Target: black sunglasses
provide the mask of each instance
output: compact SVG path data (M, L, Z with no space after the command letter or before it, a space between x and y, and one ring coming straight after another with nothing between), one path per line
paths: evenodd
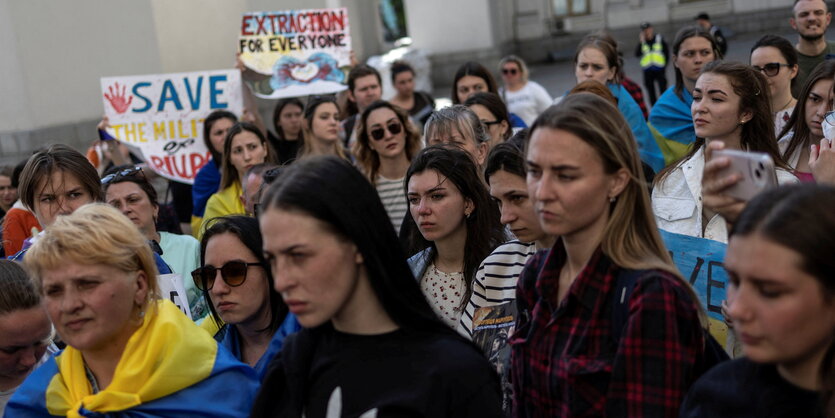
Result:
M130 177L138 175L144 175L142 172L142 168L138 166L134 166L108 175L101 179L101 184L106 185L116 180L126 177Z
M381 126L370 130L370 134L373 139L378 141L383 139L385 135L384 129L387 129L392 135L396 135L402 132L402 126L400 122L393 122L388 124L385 128Z
M196 287L202 291L211 291L217 275L217 271L220 270L223 281L230 287L236 287L241 285L245 282L249 266L258 266L266 268L265 263L261 262L250 263L242 261L229 261L221 267L219 269L213 266L206 266L195 269L191 274Z
M502 69L502 73L505 74L515 75L516 74L518 70L514 68L509 68L511 69L506 68L504 69Z
M771 77L776 76L779 72L781 67L785 66L786 67L791 67L791 65L787 64L778 63L768 63L763 66L764 67L754 66L751 67L755 70L764 73L766 76Z
M487 121L482 120L481 122L486 126L488 127L501 123L501 120Z

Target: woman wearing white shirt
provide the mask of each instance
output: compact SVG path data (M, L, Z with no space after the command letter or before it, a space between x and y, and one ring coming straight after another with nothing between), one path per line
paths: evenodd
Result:
M744 64L717 61L707 65L698 79L693 92L694 99L691 108L697 139L689 154L657 175L652 196L653 209L659 227L670 232L727 242L728 224L733 222L746 203L722 193L739 180L739 175L717 179L718 172L731 163L724 157L707 163L706 151L724 148L768 153L776 165L778 184L797 182L780 156L776 143L767 92L768 87L763 75Z
M552 102L552 98L540 84L529 80L528 68L522 59L512 54L503 58L500 62L500 69L504 86L499 88L499 94L507 105L509 112L518 115L528 126L532 125L537 116L550 106Z

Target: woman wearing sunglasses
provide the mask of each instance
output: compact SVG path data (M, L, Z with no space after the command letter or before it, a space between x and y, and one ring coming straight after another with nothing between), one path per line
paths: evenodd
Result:
M405 257L375 190L363 175L348 163L333 156L324 156L296 162L265 193L260 224L264 239L263 249L275 278L275 287L305 329L288 337L265 378L251 417L307 417L311 418L375 416L466 417L498 417L500 413L498 382L487 361L476 348L435 316L410 272Z
M155 242L161 251L160 255L173 272L182 275L190 310L194 319L202 318L208 313L206 300L187 277L199 264L199 243L193 236L176 234L157 230L159 207L156 191L144 175L141 166L118 166L107 171L101 181L102 187L105 194L105 202L119 210L134 223L147 240Z
M6 417L89 417L120 416L143 417L239 417L248 413L258 386L253 371L235 359L169 301L160 297L154 260L145 238L136 227L116 209L104 204L90 204L68 215L58 217L31 248L25 261L42 296L42 303L61 338L67 345L63 352L37 368L15 393L6 408Z
M360 117L357 131L358 135L353 150L358 166L375 187L395 230L399 231L408 206L403 189L404 178L412 159L421 148L420 136L405 112L386 101L377 101L367 107Z
M774 35L765 35L756 42L751 50L750 62L753 68L765 75L769 88L771 109L774 115L775 132L779 133L788 122L797 102L792 95L792 88L793 82L798 73L798 56L794 47L787 39Z
M816 147L824 138L824 123L835 127L835 120L825 121L826 112L830 110L831 102L829 98L833 89L833 79L835 79L835 61L829 60L823 62L816 67L806 80L806 84L802 88L793 113L783 129L778 135L778 144L782 157L793 170L794 174L803 182L811 182L815 181L810 164L810 155L812 146Z
M239 360L254 368L259 380L263 377L272 358L280 351L285 337L299 329L298 323L278 294L272 291L274 284L273 275L263 255L263 242L256 218L241 216L215 218L203 235L200 248L201 267L191 272L194 284L210 302L209 307L211 319L203 322L202 326L214 334L216 340L225 347Z
M553 100L546 90L540 84L529 80L528 68L522 59L514 55L503 57L499 65L504 86L499 88L499 94L507 105L507 109L521 118L528 126L532 125L537 116L550 106Z
M501 98L496 94L488 92L480 92L469 96L463 104L475 113L487 129L490 136L488 145L490 149L508 139L513 132L509 118L508 110Z

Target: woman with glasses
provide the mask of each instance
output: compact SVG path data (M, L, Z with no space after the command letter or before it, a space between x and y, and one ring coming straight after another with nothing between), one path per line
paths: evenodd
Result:
M105 202L119 210L134 223L147 240L156 243L161 251L160 255L173 272L181 275L186 292L190 310L194 319L200 319L208 313L206 302L202 295L188 278L189 273L199 266L199 243L193 236L175 234L157 230L159 207L156 191L144 175L141 166L118 166L107 171L101 181L102 187L105 194Z
M776 133L781 132L789 120L797 101L792 95L792 87L794 80L798 73L798 60L797 53L793 45L787 39L774 35L765 35L756 42L751 50L750 62L753 68L765 75L768 83L771 108L773 113Z
M490 136L489 147L490 149L509 138L513 132L509 118L508 110L501 98L497 94L486 92L480 92L472 95L464 102L464 105L474 112L485 126Z
M507 110L517 115L528 125L532 125L537 116L550 106L553 100L546 90L539 84L529 80L529 72L525 62L520 58L514 55L503 57L499 64L504 86L499 88L499 95L507 105Z
M358 135L353 150L358 168L364 173L375 187L395 230L399 231L408 207L403 188L404 177L412 159L421 148L421 137L403 110L385 101L376 101L365 109L360 117L357 131Z
M264 194L260 225L264 238L263 250L275 278L275 288L305 329L288 337L265 378L251 417L372 417L499 417L500 413L498 382L487 361L476 348L435 316L410 272L403 253L376 192L364 176L347 162L333 156L323 156L297 162L279 177Z
M240 122L230 128L225 139L221 166L222 176L220 190L211 197L207 204L202 226L197 235L201 237L206 224L210 220L217 217L240 214L246 214L246 209L242 199L242 183L245 174L249 168L265 162L274 163L275 159L274 152L263 133L256 125L246 122Z
M58 217L31 248L25 261L42 296L42 303L62 340L68 345L62 352L35 370L11 398L6 409L6 417L96 416L237 417L248 414L257 388L257 381L252 370L236 360L207 333L192 322L171 301L160 297L154 260L145 238L134 225L116 209L104 204L90 204L68 215Z
M272 273L263 255L263 243L257 219L238 215L214 219L202 237L200 248L201 267L192 272L193 283L209 301L210 319L203 322L202 327L214 333L215 339L232 353L237 359L253 368L260 379L264 376L273 357L280 351L285 337L299 329L298 323L278 294L272 291L274 281Z
M665 91L651 109L648 122L658 144L664 155L665 164L669 165L688 153L691 145L696 139L691 109L693 98L692 92L698 77L703 67L713 61L721 58L717 45L710 32L698 26L683 27L677 34L672 45L672 57L675 73L675 84Z
M779 148L782 156L794 173L801 181L808 182L816 181L809 161L812 146L817 146L824 138L824 131L825 123L835 128L835 115L826 116L831 107L831 97L835 75L835 61L827 60L815 67L803 86L794 111L783 129L779 134Z

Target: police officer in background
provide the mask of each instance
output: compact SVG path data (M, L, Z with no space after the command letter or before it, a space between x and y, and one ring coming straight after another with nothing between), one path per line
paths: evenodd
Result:
M668 50L668 46L660 34L655 34L652 26L648 21L641 24L640 42L637 46L635 55L640 58L640 64L643 70L644 80L644 85L648 92L651 104L654 105L658 97L667 89L666 68L669 55ZM656 83L658 86L657 94L655 88Z
M718 26L713 25L708 14L703 12L696 16L695 20L698 25L707 30L708 30L713 37L723 58L726 54L728 49L727 40Z

